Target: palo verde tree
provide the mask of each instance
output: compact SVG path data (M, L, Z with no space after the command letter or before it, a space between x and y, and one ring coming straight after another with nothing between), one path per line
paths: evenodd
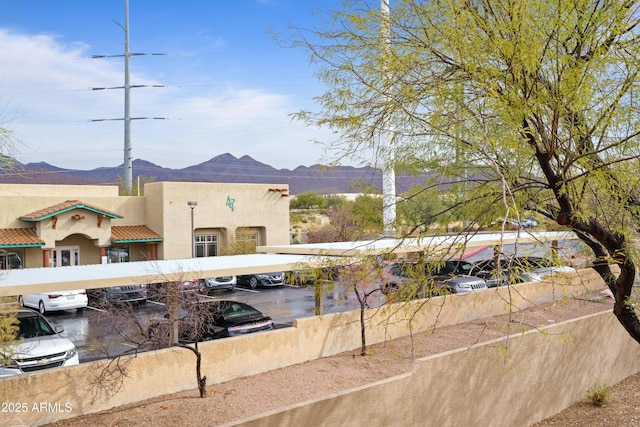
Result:
M180 291L179 286L183 279L171 280L162 276L157 276L158 282L150 285L148 297L154 304L166 306L163 314L150 319L137 313L132 304L115 301L104 301L95 317L89 347L102 360L90 381L94 400L111 397L122 390L125 378L129 375L129 364L141 352L171 347L179 347L190 351L195 357L195 374L200 397L206 397L206 378L202 371L202 355L198 342L213 339L207 332L215 315L210 304L196 293Z
M301 111L296 116L307 123L327 127L342 137L333 145L343 156L363 160L362 153L370 153L376 165L387 159L397 171L428 172L435 179L424 186L432 186L446 178L453 205L440 216L462 217L470 228L486 224L499 212L505 218L518 216L527 209L574 232L594 252L594 268L615 295L614 313L631 336L640 343L640 321L630 301L638 261L637 232L640 226L639 157L640 110L638 84L640 65L640 3L632 0L595 1L591 0L396 0L386 12L379 1L345 1L341 10L327 12L326 26L315 31L295 30L292 43L307 49L328 91L317 98L318 111ZM391 144L381 143L380 135L391 135Z

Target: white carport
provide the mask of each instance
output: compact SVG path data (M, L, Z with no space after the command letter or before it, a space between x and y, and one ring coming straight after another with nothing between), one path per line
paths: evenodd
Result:
M392 239L388 238L366 241L274 246L262 246L257 248L258 254L122 263L50 268L38 268L0 271L0 296L7 296L74 289L88 289L135 284L154 283L201 278L262 273L299 269L305 266L326 266L353 261L349 257L384 254L389 252L404 253L456 248L474 248L516 243L536 243L556 245L559 241L576 239L575 235L569 232L531 233L523 231L506 233L481 233L470 235L457 235L426 237L418 239Z
M557 247L559 241L577 239L576 235L572 232L538 232L530 233L526 231L518 232L496 233L483 233L437 236L430 236L418 238L397 239L387 238L365 241L325 243L275 246L261 246L257 248L258 252L273 254L290 254L328 256L358 256L386 254L393 252L397 254L426 251L433 252L441 251L450 252L460 251L487 246L533 243L544 244Z
M0 296L7 296L31 293L59 291L73 289L88 289L137 284L154 283L231 275L251 274L292 270L303 265L325 265L330 261L324 257L297 255L251 254L243 255L152 261L91 265L51 268L38 268L15 270L7 270L0 272Z

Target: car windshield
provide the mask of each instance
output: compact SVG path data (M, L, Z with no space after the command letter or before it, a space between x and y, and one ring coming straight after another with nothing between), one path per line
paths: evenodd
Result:
M417 275L417 265L414 263L404 262L402 263L395 263L390 266L389 270L392 275L404 277L410 277L415 278Z
M19 317L19 327L18 338L24 338L24 339L42 336L54 335L55 333L49 324L42 318L38 316L31 316L27 317Z
M231 318L244 316L251 315L260 315L260 312L252 307L243 303L231 301L225 304L219 308L224 317Z
M427 262L426 265L426 270L428 274L438 276L455 274L456 266L455 262L445 262L444 264L440 262Z

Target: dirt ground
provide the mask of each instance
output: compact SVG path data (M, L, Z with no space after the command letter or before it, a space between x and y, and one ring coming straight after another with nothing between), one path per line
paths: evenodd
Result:
M596 292L586 296L534 307L514 316L499 316L443 328L414 336L413 343L407 338L368 347L368 356L361 357L358 350L227 382L208 385L206 398L200 398L194 384L194 390L164 396L112 409L101 413L78 417L48 425L58 427L111 427L180 425L184 427L223 424L383 379L405 372L416 358L474 344L505 335L509 328L521 333L524 325L544 325L610 309L613 304L611 299ZM636 375L613 387L612 403L604 407L598 407L585 403L578 403L559 414L535 426L640 426L640 406L635 404L640 396L640 375Z

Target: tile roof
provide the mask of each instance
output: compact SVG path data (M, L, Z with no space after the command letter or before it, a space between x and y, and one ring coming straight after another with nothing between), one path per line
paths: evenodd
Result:
M45 242L38 237L35 228L9 228L7 229L0 229L0 248L20 247L29 246L44 246Z
M84 209L108 216L112 218L123 218L123 217L114 213L84 203L78 200L69 200L28 214L27 214L19 218L20 220L29 221L40 221L56 215L65 212L75 209Z
M130 225L128 226L111 226L111 239L113 243L134 242L157 241L164 241L163 237L146 225Z

